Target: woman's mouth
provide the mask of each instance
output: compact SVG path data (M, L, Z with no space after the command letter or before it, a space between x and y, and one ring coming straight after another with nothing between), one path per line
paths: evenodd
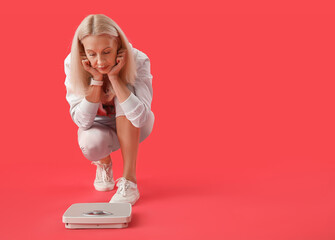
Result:
M103 67L98 67L99 70L105 70L109 67L107 66Z

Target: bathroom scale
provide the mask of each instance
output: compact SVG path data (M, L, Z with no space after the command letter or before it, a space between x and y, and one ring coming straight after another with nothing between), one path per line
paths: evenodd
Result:
M130 203L77 203L71 205L66 211L63 215L62 221L65 223L65 227L69 229L95 228L125 228L131 220L132 207Z

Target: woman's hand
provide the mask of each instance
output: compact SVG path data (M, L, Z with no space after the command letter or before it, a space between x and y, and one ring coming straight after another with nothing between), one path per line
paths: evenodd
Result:
M94 80L98 81L102 81L103 79L103 74L102 74L92 67L91 66L89 60L85 59L82 60L82 64L84 68L84 69L92 75Z
M122 68L125 64L127 60L128 55L127 53L127 49L123 48L119 50L116 59L116 63L112 68L108 74L107 74L110 81L111 81L115 80L119 78L119 73Z

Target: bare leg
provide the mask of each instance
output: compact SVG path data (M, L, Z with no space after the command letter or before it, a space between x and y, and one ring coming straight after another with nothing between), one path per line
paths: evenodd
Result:
M136 162L138 150L140 133L140 128L134 127L130 121L124 116L120 116L116 118L117 135L120 143L121 151L123 159L123 177L137 184L136 177Z

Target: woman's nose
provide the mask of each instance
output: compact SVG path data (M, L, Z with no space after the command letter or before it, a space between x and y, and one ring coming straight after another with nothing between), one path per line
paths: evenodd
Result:
M105 62L105 60L102 56L98 56L98 61L97 62L98 66L104 66Z

